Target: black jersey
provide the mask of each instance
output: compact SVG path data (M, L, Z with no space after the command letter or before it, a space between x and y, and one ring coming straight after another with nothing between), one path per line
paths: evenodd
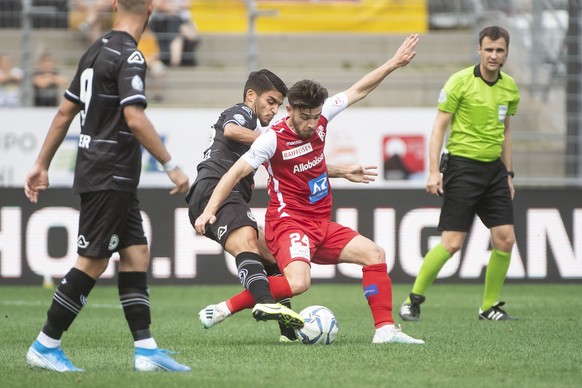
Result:
M198 164L197 168L198 172L195 183L203 179L210 178L220 179L241 156L249 150L250 145L243 144L227 139L224 134L224 128L227 124L232 123L245 127L251 130L259 130L258 119L255 113L247 106L242 103L240 103L221 113L217 121L213 126L214 133L210 145L204 152L204 160ZM234 190L238 190L246 201L249 202L251 198L254 183L253 174L250 174L244 178L235 186Z
M112 31L95 42L81 58L75 76L64 97L80 106L81 131L78 148L74 182L74 191L78 193L106 190L135 191L138 184L141 170L141 146L128 127L123 114L123 107L133 104L147 105L145 94L145 85L146 63L142 54L137 48L137 43L130 34L120 31Z

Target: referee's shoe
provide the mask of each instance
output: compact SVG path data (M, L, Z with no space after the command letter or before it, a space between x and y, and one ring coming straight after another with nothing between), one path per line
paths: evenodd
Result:
M418 321L420 318L420 305L425 302L425 297L421 295L410 293L409 297L411 302L409 304L406 299L403 303L400 308L399 314L401 318L405 321Z
M511 316L500 307L506 303L502 301L498 301L500 302L495 303L492 307L484 311L479 307L479 319L482 320L496 321L499 320L518 320L518 318Z

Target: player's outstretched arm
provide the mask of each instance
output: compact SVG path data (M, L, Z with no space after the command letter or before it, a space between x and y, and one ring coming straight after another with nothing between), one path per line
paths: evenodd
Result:
M24 186L25 195L33 203L37 203L39 192L47 189L49 185L48 170L51 162L56 152L66 135L72 121L80 110L80 107L68 100L64 99L59 108L52 122L38 157L34 165L27 175Z
M215 215L222 203L240 180L249 174L254 170L252 166L241 157L227 172L220 180L213 192L206 207L201 215L196 219L194 227L198 233L203 235L205 232L206 224L208 223L213 224L216 220Z
M170 154L163 143L151 122L145 114L143 106L139 105L129 105L124 108L124 115L127 123L136 138L148 151L155 158L163 165L165 170L169 177L175 185L170 194L184 193L189 189L189 181L188 177L176 164L172 162Z
M367 74L344 92L348 98L348 106L353 104L363 99L383 81L393 71L410 63L416 54L415 48L419 40L418 34L412 34L407 36L392 58L388 59L384 64Z
M359 183L369 184L371 182L375 181L375 177L378 176L377 170L377 166L369 165L354 164L352 165L339 166L333 165L328 165L328 176L331 178L343 178L348 180L352 182Z

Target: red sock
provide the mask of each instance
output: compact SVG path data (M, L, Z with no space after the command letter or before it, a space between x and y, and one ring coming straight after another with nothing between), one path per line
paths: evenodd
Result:
M226 302L227 306L232 314L250 308L254 307L256 302L249 291L245 289L245 290L227 300ZM275 300L292 297L292 292L287 279L283 276L270 276L268 277L271 294Z
M375 328L378 328L388 324L394 324L392 313L392 285L391 280L387 272L387 265L384 263L380 264L376 264L363 267L363 284L364 294L370 307L373 316Z
M255 304L255 300L249 290L245 290L236 295L235 295L226 301L227 306L231 313L231 315L248 308L252 308Z
M287 298L291 298L293 295L289 284L287 279L283 276L269 276L268 278L271 292L272 296L277 301L281 299Z

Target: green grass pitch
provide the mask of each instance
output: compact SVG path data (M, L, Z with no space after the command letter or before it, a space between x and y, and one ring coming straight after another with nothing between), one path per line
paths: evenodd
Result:
M276 387L579 387L582 383L582 285L530 284L507 284L503 290L503 299L507 301L507 311L521 319L515 322L483 322L476 318L482 292L482 285L434 285L428 292L427 301L422 307L421 323L402 323L403 332L426 341L427 345L372 345L373 328L371 315L360 286L314 284L307 293L292 300L296 311L316 303L326 306L334 312L339 322L339 333L335 342L327 347L278 343L278 325L273 322L254 322L249 311L242 312L209 330L202 329L197 317L197 312L208 304L220 301L241 290L240 286L151 286L152 331L159 346L176 351L176 360L192 367L191 373L138 373L132 371L133 344L114 287L97 286L88 299L87 305L63 339L63 349L76 366L86 369L85 373L61 374L27 368L24 355L44 322L52 291L38 287L0 287L0 386L8 387ZM401 321L397 313L398 307L410 289L410 285L394 285L394 315L397 322Z

